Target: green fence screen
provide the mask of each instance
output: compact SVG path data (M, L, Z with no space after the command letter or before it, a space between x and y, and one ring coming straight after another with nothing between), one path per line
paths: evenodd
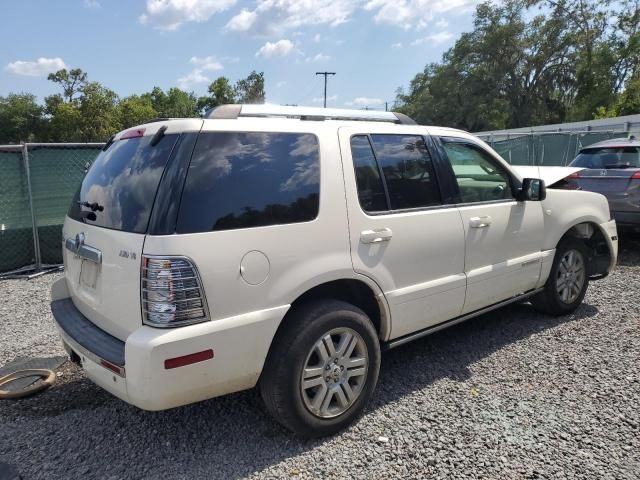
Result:
M516 165L551 166L566 166L573 160L581 148L607 139L626 136L626 134L609 132L585 132L577 133L528 134L504 138L507 135L493 136L485 136L478 134L477 136L489 144L506 160L510 163Z
M101 145L91 144L57 144L49 145L36 144L27 146L27 162L23 157L23 147L0 147L0 273L10 272L28 266L36 266L36 248L34 240L31 210L32 204L36 227L40 261L40 265L53 265L62 263L62 224L71 201L87 169L100 151ZM30 179L32 203L29 196L29 180ZM27 164L30 170L27 176Z

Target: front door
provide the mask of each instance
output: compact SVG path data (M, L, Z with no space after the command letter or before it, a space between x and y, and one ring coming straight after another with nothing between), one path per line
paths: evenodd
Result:
M459 210L465 231L465 272L467 276L467 291L463 313L468 313L534 289L540 276L541 262L541 250L544 228L541 202L523 202L515 200L513 190L515 180L497 158L479 144L465 138L441 137L440 141L454 172L459 192Z
M340 128L339 134L346 188L352 261L355 271L372 278L380 286L388 301L392 317L391 338L396 338L458 316L462 311L465 295L464 252L464 231L459 212L454 205L444 205L439 187L437 167L427 147L427 131L422 126L413 128L380 125L376 126Z

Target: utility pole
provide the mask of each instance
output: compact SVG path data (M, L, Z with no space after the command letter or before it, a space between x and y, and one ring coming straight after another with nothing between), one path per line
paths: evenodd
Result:
M328 75L336 75L336 72L330 72L324 71L326 72L316 72L316 75L323 75L324 77L324 108L326 108L327 100L327 79Z

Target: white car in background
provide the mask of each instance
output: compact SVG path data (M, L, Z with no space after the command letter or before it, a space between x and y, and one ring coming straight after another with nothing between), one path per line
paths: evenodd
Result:
M381 352L507 304L528 299L536 308L553 315L569 314L581 304L590 280L608 275L617 257L617 228L602 194L547 188L540 178L523 178L482 141L464 131L417 125L404 115L384 112L232 104L214 109L203 119L161 119L119 133L110 140L85 176L63 227L65 276L52 286L52 311L66 349L95 383L127 402L147 410L167 409L258 386L269 411L285 426L306 437L335 433L355 420L370 399L378 380Z

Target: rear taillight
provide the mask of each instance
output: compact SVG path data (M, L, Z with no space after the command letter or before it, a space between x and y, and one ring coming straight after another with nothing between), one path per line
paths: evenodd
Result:
M568 179L579 179L580 177L580 176L579 172L575 172L566 177Z
M640 171L636 172L630 177L633 179L640 179Z
M196 267L189 259L182 257L158 257L145 255L142 259L141 284L141 294L143 323L156 327L167 328L188 325L209 320L209 315L202 283Z

